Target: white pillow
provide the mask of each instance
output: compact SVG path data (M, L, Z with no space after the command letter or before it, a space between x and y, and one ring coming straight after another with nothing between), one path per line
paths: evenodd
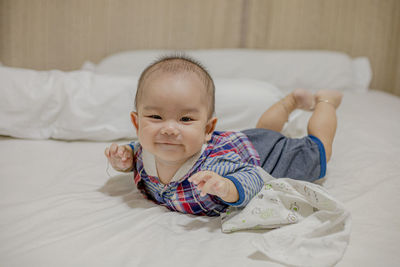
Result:
M85 71L64 72L55 70L49 71L41 71L4 67L0 67L0 134L22 138L45 139L50 138L70 140L84 139L89 140L109 140L130 137L134 137L134 129L130 122L129 112L133 109L133 100L136 88L136 78L101 75Z
M242 130L251 128L255 128L257 122L261 115L272 105L283 97L282 92L275 86L263 81L244 79L216 79L215 81L216 91L216 105L215 109L218 120L216 129L221 131L236 130Z
M186 50L186 53L201 61L209 70L213 78L242 78L262 80L273 84L285 92L298 88L307 88L315 91L322 88L329 89L361 91L367 91L372 77L370 65L368 59L364 57L352 59L347 54L333 51L315 51L311 50L291 51L258 50L246 49L215 49L213 50ZM100 73L126 74L138 76L145 67L161 55L165 55L175 52L171 50L138 50L118 53L105 58L97 65L87 62L84 67Z
M68 140L87 140L106 141L125 138L136 139L136 133L130 121L129 113L133 110L137 81L137 77L129 76L115 76L83 71L64 72L55 70L49 71L38 71L6 67L0 67L0 134L22 138L45 139L50 138ZM245 79L216 79L216 113L219 119L217 126L217 130L240 130L255 127L257 120L266 109L283 96L281 92L274 86L265 82Z

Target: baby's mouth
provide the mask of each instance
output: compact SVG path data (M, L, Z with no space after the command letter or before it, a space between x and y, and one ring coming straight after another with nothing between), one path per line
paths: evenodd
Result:
M164 145L172 145L170 146L176 145L180 145L180 143L168 141L159 141L154 143L157 143L155 144Z
M161 150L173 152L171 151L177 151L182 149L182 145L180 144L169 142L156 142L156 147Z
M162 139L160 140L156 140L155 143L158 144L173 145L180 145L181 143L175 140L167 139Z

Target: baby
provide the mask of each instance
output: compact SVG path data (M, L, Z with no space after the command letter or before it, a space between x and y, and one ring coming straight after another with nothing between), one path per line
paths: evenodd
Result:
M105 150L105 155L115 170L125 172L133 171L135 184L146 197L174 211L198 215L217 216L229 206L244 207L261 189L264 184L259 170L259 166L275 177L286 177L308 181L314 181L324 176L327 162L330 158L336 127L336 109L340 104L343 95L339 91L321 90L314 95L304 89L297 89L269 108L260 118L255 129L251 129L238 132L223 132L215 131L217 119L214 115L215 90L212 78L200 63L186 56L171 56L162 58L146 68L139 79L135 102L136 112L131 112L131 120L136 130L139 141L126 145L113 144ZM300 139L288 138L279 133L291 112L298 108L314 112L308 123L308 136Z

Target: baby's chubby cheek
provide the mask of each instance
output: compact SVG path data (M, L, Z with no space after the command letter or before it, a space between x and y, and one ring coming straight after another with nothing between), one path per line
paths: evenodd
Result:
M148 141L152 139L153 134L151 130L151 127L144 125L142 126L144 127L139 127L139 128L136 132L140 143L143 145L145 143L150 142Z

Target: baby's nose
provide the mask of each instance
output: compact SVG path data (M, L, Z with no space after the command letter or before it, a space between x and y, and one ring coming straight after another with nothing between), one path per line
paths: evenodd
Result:
M179 134L179 130L177 129L177 125L174 124L176 123L171 122L167 122L161 130L161 134L166 135L177 135Z

